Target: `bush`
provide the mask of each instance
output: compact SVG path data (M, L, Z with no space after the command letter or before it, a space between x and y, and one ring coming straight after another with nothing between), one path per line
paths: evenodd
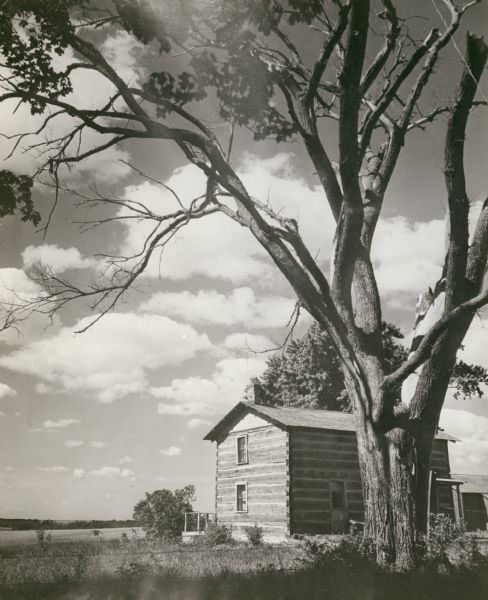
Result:
M480 552L476 541L473 537L466 534L464 527L455 523L449 516L442 514L431 514L429 524L429 535L423 545L424 551L420 561L423 568L433 568L438 571L451 571L457 568L475 570L488 567L488 558L483 556Z
M336 539L330 539L323 541L305 540L305 554L306 558L303 561L305 565L315 569L329 569L333 567L349 570L349 569L356 570L363 568L369 570L376 567L374 547L372 542L363 538L362 534L358 533L352 533Z
M262 527L261 527L256 524L252 526L246 527L245 530L248 540L253 547L258 547L263 545L263 531Z
M214 522L209 523L205 531L204 536L204 540L207 544L212 546L228 544L232 544L234 540L232 536L232 527L216 521L212 521Z
M180 537L184 527L184 516L186 512L192 512L192 507L191 503L194 498L195 493L194 486L188 485L186 487L172 491L167 489L157 490L151 493L146 493L146 497L136 504L133 515L135 520L140 523L148 539L175 539Z

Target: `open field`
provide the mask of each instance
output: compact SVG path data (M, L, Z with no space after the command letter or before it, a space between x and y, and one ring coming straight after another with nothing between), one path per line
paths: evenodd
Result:
M35 530L14 530L0 529L0 549L6 546L32 544L37 544L37 536ZM53 541L68 542L93 541L94 537L91 529L58 529L56 530L45 530L46 535L50 534ZM108 540L121 539L122 534L126 533L130 538L133 534L133 528L124 528L106 528L100 529L102 540ZM136 528L138 537L145 537L141 528Z
M6 542L0 546L0 585L12 587L20 585L45 584L69 581L92 580L113 576L166 575L185 577L215 576L225 573L250 573L269 569L289 571L298 567L297 560L304 556L301 545L293 544L285 546L267 546L255 549L243 544L213 548L196 544L169 544L165 542L151 542L124 529L117 538L96 537L89 532L78 530L71 540L52 537L51 541L37 542L35 532L5 532L23 534L5 536ZM29 533L26 544L19 541ZM67 531L57 531L56 534L67 534ZM113 537L117 530L110 530Z

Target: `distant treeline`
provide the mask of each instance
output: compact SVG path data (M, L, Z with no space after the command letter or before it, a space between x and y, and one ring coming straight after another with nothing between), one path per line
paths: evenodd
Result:
M0 518L0 528L18 530L29 530L48 529L52 530L69 529L97 529L108 528L131 527L138 527L140 524L133 520L79 520L71 521L28 519L16 519Z

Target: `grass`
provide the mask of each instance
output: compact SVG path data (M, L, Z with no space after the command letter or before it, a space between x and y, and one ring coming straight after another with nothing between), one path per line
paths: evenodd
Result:
M213 577L226 573L252 573L268 569L286 571L297 567L297 559L303 556L303 550L295 545L283 547L266 546L261 548L250 548L242 543L226 547L209 548L193 544L187 545L152 542L142 539L94 540L79 542L48 542L19 546L11 545L0 549L0 585L6 587L98 579L115 576L134 577L143 575L160 576L174 576L191 578L208 576Z
M0 600L302 600L450 600L485 600L488 596L488 569L458 569L452 572L428 570L398 574L383 572L367 563L327 562L319 568L303 562L305 554L303 546L294 544L253 548L243 543L213 548L195 544L186 545L147 541L136 536L112 540L101 540L92 535L92 539L74 542L55 541L32 544L0 546Z

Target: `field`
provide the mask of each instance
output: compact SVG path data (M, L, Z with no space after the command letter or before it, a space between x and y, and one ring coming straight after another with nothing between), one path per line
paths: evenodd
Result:
M302 544L297 542L282 545L254 548L242 543L225 546L210 547L197 543L187 545L148 541L136 530L122 528L107 530L96 536L89 530L56 530L50 540L39 543L35 531L0 531L0 600L303 600L451 600L483 600L488 597L488 573L486 568L475 570L412 572L401 575L380 571L372 565L347 554L335 558L318 568L305 561L306 553Z
M27 544L38 544L37 535L35 530L18 530L0 529L0 554L3 547L10 546L21 546ZM45 530L46 535L51 535L52 541L61 542L69 542L92 541L94 537L91 529L58 529L56 530ZM105 528L100 530L103 540L121 539L122 533L132 536L133 528ZM145 536L140 528L135 528L139 537Z
M93 580L105 577L122 576L134 577L147 574L192 577L216 576L222 573L248 573L266 569L289 571L297 567L297 561L303 554L302 548L296 544L284 546L269 546L255 549L243 544L236 544L230 547L210 548L206 546L147 541L138 529L121 528L103 530L96 536L90 530L58 530L45 533L44 542L38 543L36 531L0 531L0 585L9 586L41 584L73 580Z

